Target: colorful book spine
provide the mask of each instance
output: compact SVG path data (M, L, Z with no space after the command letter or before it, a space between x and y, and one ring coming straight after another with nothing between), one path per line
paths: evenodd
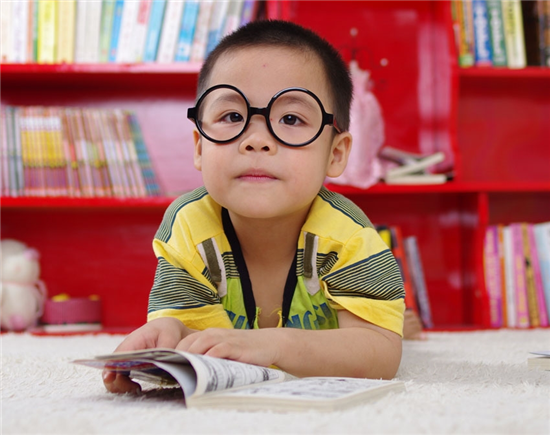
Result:
M166 3L166 0L154 0L151 9L150 16L145 45L143 57L143 62L153 62L156 60L161 31L163 22Z
M510 225L512 242L513 269L516 304L515 304L517 320L517 327L522 328L526 328L530 326L529 321L529 313L527 292L525 268L525 262L523 236L521 226L518 222Z
M120 35L120 31L122 22L122 16L125 4L125 0L116 0L114 7L114 12L112 28L111 33L111 39L109 45L109 62L116 62L117 56L118 44Z
M12 35L12 29L11 31L12 23L12 2L2 1L0 4L0 39L1 37L0 50L1 62L5 63L9 62L12 57L11 53L12 45L11 41Z
M233 32L238 29L241 24L241 19L244 0L231 0L229 4L226 18L223 31L222 36L223 37Z
M86 41L85 48L85 58L88 63L100 63L100 40L102 36L100 32L101 30L102 8L102 3L95 1L89 3L87 9L87 20L85 29L86 33L85 40Z
M2 105L0 108L0 177L0 191L2 196L9 196L9 175L8 152L7 148L8 144L7 130L6 113L6 106Z
M75 31L76 9L76 0L66 0L58 3L57 10L58 17L57 20L58 25L57 38L57 63L74 63L75 45Z
M56 59L56 30L57 2L54 0L42 0L38 2L38 52L37 59L38 63L55 63Z
M241 26L243 26L255 19L259 5L257 0L244 0L242 8L241 22Z
M547 305L545 296L539 257L537 250L535 233L533 224L526 224L528 234L527 236L529 245L531 262L533 273L533 277L536 296L540 326L545 327L549 325L549 321L547 311Z
M190 60L193 62L201 62L204 60L208 39L208 34L210 19L212 13L213 5L213 1L200 1L200 7L199 14L197 18L196 28L192 46Z
M512 328L517 327L516 299L514 263L512 232L509 226L505 226L503 229L503 243L505 263L505 282L507 306L507 326Z
M225 21L227 14L229 4L228 0L223 2L216 2L214 3L209 23L208 34L205 53L204 55L206 56L213 50L220 40L223 34L225 25Z
M133 36L132 56L133 62L142 62L147 34L147 30L152 4L152 0L140 0L138 13Z
M550 67L550 1L538 0L539 8L539 13L541 17L540 26L542 26L541 33L542 34L541 41L542 48L543 52L541 55L541 64L547 67Z
M540 272L543 289L545 297L546 313L550 323L550 221L533 225L536 249L539 262Z
M500 275L501 308L502 326L507 328L508 324L508 303L505 279L506 281L504 246L504 226L500 224L496 226L497 242L497 246L498 252L497 252Z
M12 33L11 38L11 42L12 46L11 51L11 57L10 62L15 63L27 63L28 41L27 43L28 31L23 31L26 27L28 23L29 5L29 0L19 0L13 3L12 8L12 22L10 28Z
M15 141L14 152L14 159L15 169L17 196L20 196L24 194L24 179L22 157L22 149L20 129L20 123L19 121L21 108L17 107L13 107L13 136Z
M86 63L86 47L87 45L86 36L87 8L90 3L83 0L77 0L76 7L76 16L74 50L74 63Z
M28 62L32 63L37 61L37 54L38 32L38 0L30 0L29 2L28 25L27 29L28 35L27 39L28 45L28 54L27 56Z
M523 27L522 12L520 0L502 0L502 8L504 27L505 41L508 63L508 68L524 68L526 65L526 59L524 35Z
M138 16L140 3L134 0L135 1L125 1L121 21L120 31L116 56L116 63L130 63L134 61L134 56L133 45L135 36L134 34Z
M170 63L174 61L174 59L181 21L183 13L184 3L182 2L168 2L166 9L157 55L157 63Z
M128 112L126 115L126 119L131 131L132 137L134 143L139 163L145 183L148 196L160 196L160 188L149 156L145 144L139 123L137 117L134 113Z
M195 32L195 27L199 11L200 5L199 1L188 0L185 5L184 12L183 10L182 18L178 40L176 48L175 61L178 62L186 62L190 60L191 50Z
M484 241L484 253L483 258L485 279L485 283L489 304L489 314L490 326L496 328L501 327L503 323L502 318L502 289L498 242L499 244L498 234L498 230L496 226L489 226L486 230Z
M473 18L471 6L471 1L463 0L453 0L451 5L452 5L458 29L458 62L461 67L470 67L474 65L475 57L473 42Z
M421 257L416 237L411 236L404 239L404 244L407 260L410 267L410 271L416 294L420 315L423 325L427 328L433 327L431 308Z
M488 13L486 0L473 0L472 6L473 14L473 22L475 38L475 66L492 66L492 50L489 26Z
M392 253L400 269L405 291L405 304L407 309L411 309L420 315L415 288L412 280L409 263L406 256L403 236L400 227L396 226L390 226L391 240L391 245Z
M115 0L103 0L101 14L100 28L99 49L99 62L104 63L109 62L110 44L114 18Z
M525 275L529 321L530 326L535 327L541 326L537 294L533 264L533 259L531 255L531 250L529 238L528 223L520 223L521 227L523 243L525 268Z
M507 59L504 32L504 27L502 13L502 9L500 0L487 0L487 9L489 24L491 46L492 48L492 58L493 66L506 67L508 63Z
M143 197L147 196L147 191L145 179L141 168L136 147L129 122L127 118L126 113L121 110L115 110L115 112L122 130L123 138L127 145L131 162L131 166L136 182L137 197Z
M61 110L59 114L62 132L62 141L63 151L65 158L65 164L67 185L68 195L71 197L80 197L80 187L78 177L78 165L74 151L74 144L68 126L65 110Z

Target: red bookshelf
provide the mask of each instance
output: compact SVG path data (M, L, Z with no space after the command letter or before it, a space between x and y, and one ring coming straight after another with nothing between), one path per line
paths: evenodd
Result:
M330 188L347 196L363 208L374 223L400 226L404 235L416 235L420 245L436 329L468 329L488 326L487 303L483 282L482 255L483 236L487 225L520 221L540 222L550 220L550 70L532 67L519 70L488 68L458 69L450 12L450 2L402 1L380 2L268 1L269 17L282 17L312 28L332 42L349 62L352 57L371 72L375 93L382 107L386 126L386 144L413 151L442 150L454 165L454 179L443 185L413 186L377 185L365 190L331 184ZM104 65L2 65L2 104L120 107L136 111L160 184L167 193L166 197L135 199L86 198L2 198L2 237L17 238L37 248L42 254L42 275L51 295L65 292L75 296L100 295L103 302L103 323L107 329L136 327L145 320L148 294L153 278L156 262L150 245L167 205L180 193L200 185L200 175L192 166L191 124L186 118L186 108L193 104L199 65Z

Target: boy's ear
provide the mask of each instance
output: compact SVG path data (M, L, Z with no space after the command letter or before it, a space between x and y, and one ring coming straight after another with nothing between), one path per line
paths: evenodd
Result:
M194 166L197 170L201 171L202 169L202 146L200 133L196 130L193 130L194 152Z
M336 135L333 140L327 168L327 176L333 178L340 176L346 167L351 149L352 143L352 135L348 132L344 132Z

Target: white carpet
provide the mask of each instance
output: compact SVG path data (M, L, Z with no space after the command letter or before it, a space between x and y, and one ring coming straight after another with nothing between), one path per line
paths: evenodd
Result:
M441 434L451 433L470 434L550 434L550 371L528 371L527 366L528 351L550 349L550 329L522 331L510 330L455 333L429 333L426 342L404 342L404 356L397 378L406 381L408 391L403 394L386 396L376 402L338 413L257 413L185 409L178 395L153 393L139 398L111 395L104 390L98 370L70 364L70 360L111 352L121 340L121 336L101 335L97 336L37 337L26 334L5 334L1 336L2 350L2 374L1 431L2 435L21 434L257 434L331 433L338 434L418 433Z

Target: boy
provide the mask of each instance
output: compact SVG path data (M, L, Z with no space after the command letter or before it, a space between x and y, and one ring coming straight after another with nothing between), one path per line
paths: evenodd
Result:
M116 351L166 347L266 366L274 365L296 376L337 376L393 378L400 363L404 305L404 289L396 262L362 211L348 200L323 188L325 177L338 177L346 166L352 139L348 131L352 86L347 67L335 49L317 35L297 25L280 21L261 21L248 24L223 40L207 58L199 77L197 105L187 115L196 123L194 166L202 172L204 187L178 198L167 211L153 244L159 262L149 302L148 322L126 338ZM118 393L139 391L139 386L124 376L105 371L104 382L109 391Z

